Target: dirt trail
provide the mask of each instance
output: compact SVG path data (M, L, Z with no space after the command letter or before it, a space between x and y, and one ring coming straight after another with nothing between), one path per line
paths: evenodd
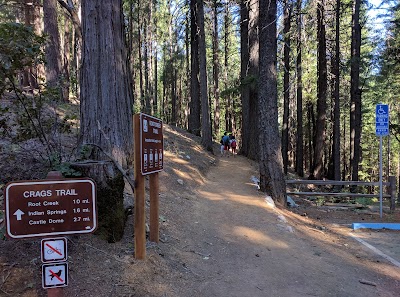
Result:
M348 235L349 229L327 226L289 211L270 207L265 201L265 195L259 192L250 178L258 173L249 160L240 156L219 158L207 153L192 141L189 134L184 137L172 137L175 130L170 129L165 170L160 173L160 240L158 244L147 242L147 256L145 260L134 259L133 228L133 215L129 215L123 240L110 244L95 235L75 236L68 237L69 286L64 289L66 297L235 297L301 297L305 296L384 297L399 296L400 286L400 270L381 257L372 253ZM46 297L46 293L41 286L40 239L14 241L0 240L0 296ZM202 175L209 170L207 176ZM146 203L147 211L150 203Z
M217 166L211 169L203 186L197 189L193 212L185 215L188 223L182 232L183 257L186 267L191 273L177 293L181 296L339 296L347 297L352 296L397 296L400 282L400 274L397 268L383 262L378 268L371 264L370 260L360 259L358 254L354 255L348 244L344 245L335 239L314 231L305 232L303 228L297 228L295 221L281 215L288 212L270 208L265 201L265 196L260 193L250 179L254 173L247 159L237 156L221 159ZM363 280L376 285L365 285Z

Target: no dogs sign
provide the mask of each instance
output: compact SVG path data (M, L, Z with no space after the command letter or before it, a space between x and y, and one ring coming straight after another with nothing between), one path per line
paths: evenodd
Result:
M45 289L59 287L66 287L68 284L68 265L65 261L65 263L43 264L42 267L42 287Z

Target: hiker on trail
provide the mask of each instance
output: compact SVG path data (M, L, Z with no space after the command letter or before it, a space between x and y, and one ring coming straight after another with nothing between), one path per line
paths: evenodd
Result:
M226 154L229 158L229 147L230 139L228 135L227 136L227 132L225 132L223 137L222 138L222 142L224 146L224 154Z
M220 145L220 149L221 157L223 156L225 148L225 146L221 137Z
M236 152L237 143L234 135L232 135L230 141L230 146L232 150L232 155L235 156Z

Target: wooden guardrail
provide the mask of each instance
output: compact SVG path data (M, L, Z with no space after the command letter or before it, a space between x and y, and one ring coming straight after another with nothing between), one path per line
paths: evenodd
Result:
M346 181L324 180L286 180L286 184L289 185L297 184L302 185L338 186L379 186L379 182ZM346 197L361 197L370 198L379 197L379 193L377 194L368 194L348 192L316 192L312 191L304 192L298 191L300 192L287 192L288 195L318 196L323 196ZM383 186L387 186L388 190L386 194L383 194L383 198L390 198L390 210L395 210L396 194L396 176L389 176L389 182L383 182Z

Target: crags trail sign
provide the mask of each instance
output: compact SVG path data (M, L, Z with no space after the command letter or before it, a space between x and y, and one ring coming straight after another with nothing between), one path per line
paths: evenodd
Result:
M41 237L53 235L80 234L93 232L97 227L96 202L96 190L95 183L89 179L68 179L64 180L43 180L11 182L7 184L4 191L5 203L6 225L6 233L9 238L19 239L33 237Z

